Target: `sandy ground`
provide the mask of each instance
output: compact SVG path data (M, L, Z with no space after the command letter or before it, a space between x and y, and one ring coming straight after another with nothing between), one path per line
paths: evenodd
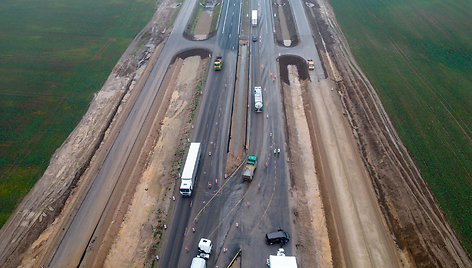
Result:
M292 65L288 67L289 69L289 77L290 85L283 83L285 113L286 113L287 126L294 126L288 129L289 141L289 145L291 185L291 206L294 214L298 240L297 249L297 257L299 265L306 268L315 263L317 267L333 267L332 258L325 214L318 184L319 178L316 171L313 147L309 141L311 140L309 128L302 95L302 91L306 91L306 85L307 81L300 82L298 78L298 73L296 67Z
M274 9L276 9L275 12L278 16L274 18L274 21L277 20L280 26L280 30L281 31L276 34L281 34L281 38L283 41L284 46L289 46L291 45L290 34L288 28L287 23L283 9L282 2L284 1L280 0L276 0L275 2Z
M195 39L198 40L202 40L206 39L209 33L211 21L213 16L212 10L210 10L204 9L201 14L199 19L195 27L194 34Z
M157 243L153 235L164 231L165 220L172 198L173 191L177 180L169 176L169 166L172 166L173 157L178 149L185 146L188 133L190 108L195 92L196 79L202 64L201 58L197 56L185 59L181 68L174 70L178 75L175 85L170 83L169 87L175 88L172 94L169 107L162 122L154 122L161 125L160 135L152 151L152 155L141 178L131 203L116 239L105 262L104 267L115 267L144 266L152 245ZM176 138L176 133L180 133L181 140Z
M287 0L276 0L272 6L272 10L274 13L273 21L275 30L274 37L277 44L281 46L292 47L298 45L299 39L296 27L291 8L291 2Z

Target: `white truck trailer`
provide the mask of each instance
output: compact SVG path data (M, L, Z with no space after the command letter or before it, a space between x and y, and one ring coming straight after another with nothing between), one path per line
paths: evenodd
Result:
M294 256L285 256L285 253L283 248L281 248L277 251L277 255L270 255L268 260L267 258L267 265L271 268L297 268L297 264L296 259Z
M206 261L205 259L198 256L192 259L192 262L190 268L206 268Z
M254 98L255 104L254 108L256 112L261 112L263 109L263 102L262 91L261 87L254 87Z
M192 142L190 146L188 154L185 163L181 178L180 192L182 196L191 196L194 187L195 179L198 167L200 157L201 149L201 143L196 142Z
M251 18L252 26L255 26L253 27L257 26L258 17L257 14L257 10L252 10L252 16Z

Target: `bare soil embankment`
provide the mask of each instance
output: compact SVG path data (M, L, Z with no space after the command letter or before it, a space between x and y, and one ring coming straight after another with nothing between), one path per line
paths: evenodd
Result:
M221 8L223 4L222 0L218 0L212 1L208 0L206 1L197 1L191 16L187 24L186 28L183 35L187 39L196 41L205 40L216 35Z
M472 262L444 215L436 200L395 131L374 89L360 69L350 51L349 46L343 34L336 21L335 16L328 2L324 0L308 0L312 5L306 7L306 12L309 18L314 32L315 40L325 68L330 78L337 82L337 87L341 92L343 102L355 136L358 140L364 162L368 169L386 220L398 246L402 250L405 259L409 260L413 266L422 267L472 267Z
M108 254L105 261L99 262L97 266L113 267L148 266L152 263L160 244L161 237L166 228L168 212L172 204L173 197L176 193L176 187L178 180L178 170L182 165L183 154L188 148L188 142L191 132L191 124L190 115L195 105L195 101L200 95L196 88L208 68L208 59L204 60L198 55L184 59L177 59L171 72L167 73L169 77L166 91L170 93L168 101L162 106L166 110L164 118L156 117L153 123L153 129L142 151L143 161L141 161L133 180L137 182L136 191L128 193L123 199L131 200L124 216L118 224L118 231L113 234L113 243L110 248L102 252Z
M272 6L275 16L273 19L275 29L274 38L277 44L281 46L293 47L297 45L299 41L296 25L291 8L290 1L286 0L275 0Z
M312 116L307 94L307 79L306 66L300 66L299 70L293 65L286 66L283 62L281 68L282 78L290 83L282 82L282 88L286 122L287 128L289 164L290 168L291 204L295 221L297 241L297 262L302 267L308 267L316 265L318 267L333 267L332 258L325 214L318 182L320 178L315 165L315 154L312 139L313 126L308 123Z

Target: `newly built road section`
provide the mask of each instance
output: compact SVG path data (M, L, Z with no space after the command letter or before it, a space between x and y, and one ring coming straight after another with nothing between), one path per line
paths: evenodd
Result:
M186 0L183 5L173 30L120 132L74 217L64 228L48 257L43 260L44 266L59 267L72 267L78 265L94 233L122 171L129 163L129 155L152 106L168 67L174 56L181 52L195 48L204 48L223 58L223 70L219 72L209 71L191 141L202 142L202 154L194 195L190 198L178 198L172 215L172 221L166 235L159 267L189 267L199 239L204 236L214 242L213 254L208 262L209 267L226 265L231 254L224 254L223 248L228 248L232 252L243 249L242 267L262 267L268 255L276 252L277 246L265 246L264 234L280 227L291 233L293 229L288 199L289 176L285 151L286 137L280 83L269 74L278 75L277 56L289 54L315 60L315 70L311 76L311 81L323 81L325 77L322 67L303 8L303 2L298 0L290 1L300 40L296 47L288 48L276 46L274 42L272 1L253 1L251 7L259 12L259 24L250 30L261 36L261 41L251 44L251 84L263 87L264 111L258 114L249 109L249 154L256 155L260 160L253 183L243 183L239 169L226 180L224 174L230 127L241 19L241 1L224 1L217 36L206 41L192 42L183 38L183 32L197 0ZM331 182L337 228L343 254L344 263L354 267L394 267L398 265L392 240L386 231L371 186L348 126L344 120L334 97L320 90L327 90L313 82L312 89L316 91L319 144L326 176ZM295 240L284 247L288 254L295 254ZM277 157L270 152L275 148L281 148L283 152ZM247 102L252 108L253 98Z
M183 31L186 25L186 18L190 18L196 0L188 0L182 7L173 32L170 36L161 52L158 60L138 97L119 134L107 155L99 172L93 181L87 193L83 198L77 212L70 222L63 226L64 231L56 236L53 246L43 260L41 265L53 267L73 267L79 265L82 257L96 229L111 195L125 165L134 163L127 163L129 154L132 150L144 122L157 94L168 67L175 55L186 49L212 47L211 42L202 42L195 44L183 38Z

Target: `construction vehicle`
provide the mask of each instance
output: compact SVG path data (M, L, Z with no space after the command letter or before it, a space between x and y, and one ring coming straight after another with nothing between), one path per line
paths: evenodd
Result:
M315 68L313 60L309 59L308 62L308 69L310 70L314 70Z
M217 71L221 70L222 66L222 58L223 57L220 56L216 57L216 58L214 62L214 70Z
M199 162L201 145L200 143L193 142L190 146L182 174L181 179L180 194L183 196L191 196L192 194Z
M260 112L263 111L263 103L262 88L260 87L254 87L254 98L255 104L254 108L256 112Z
M250 155L247 160L246 163L246 165L242 176L244 181L245 180L247 181L251 181L253 180L253 176L257 166L257 157L255 156Z
M269 258L266 263L270 268L297 268L297 264L296 259L294 256L286 256L283 248L281 248L277 251L277 255L270 255Z

